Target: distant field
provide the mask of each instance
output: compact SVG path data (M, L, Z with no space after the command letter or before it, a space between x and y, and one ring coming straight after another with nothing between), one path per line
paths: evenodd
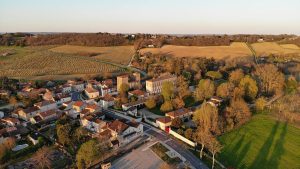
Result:
M9 50L14 52L14 55L4 56L0 56L0 76L18 77L23 78L29 77L31 78L40 76L41 77L45 76L55 78L58 76L59 79L63 75L69 76L73 76L87 74L99 74L117 72L125 71L124 70L116 66L104 63L98 62L86 57L70 54L56 53L49 50L53 47L50 46L45 46L41 47L0 47L0 52Z
M297 45L293 44L280 44L281 47L288 49L294 49L299 50L300 49Z
M223 148L221 153L218 157L227 167L242 168L249 168L254 169L258 168L281 169L286 169L288 168L293 169L300 168L300 129L284 123L275 121L266 115L255 115L251 121L240 128L233 131L224 135L219 138L224 147Z
M98 59L109 61L126 65L128 64L135 51L133 46L124 46L104 47L98 47L78 46L68 45L65 45L57 47L50 49L50 50L54 52L64 53L71 54L92 54L96 55L91 57Z
M140 50L141 54L145 53L150 52L154 54L160 54L158 53L168 54L172 55L176 57L203 57L219 59L233 58L238 57L249 56L253 55L245 43L233 43L229 46L199 46L182 46L166 45L161 48L147 48Z
M282 55L291 54L296 54L300 55L300 48L297 46L292 44L288 44L280 45L278 43L272 42L264 42L262 43L256 43L252 44L253 49L255 50L257 55L260 56L267 56L271 54L284 54Z

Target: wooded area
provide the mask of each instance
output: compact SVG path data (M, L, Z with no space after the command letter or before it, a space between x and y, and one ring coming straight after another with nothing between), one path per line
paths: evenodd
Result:
M52 45L71 45L94 46L115 46L134 45L136 49L140 49L146 47L150 45L154 47L161 47L164 45L194 46L228 46L232 42L245 42L252 43L256 42L261 39L268 42L281 41L295 37L294 35L186 35L182 36L172 35L162 35L140 34L131 35L121 34L99 33L71 33L39 34L36 35L27 33L8 33L0 35L0 45L6 45L29 46ZM294 43L298 43L299 40L288 41Z

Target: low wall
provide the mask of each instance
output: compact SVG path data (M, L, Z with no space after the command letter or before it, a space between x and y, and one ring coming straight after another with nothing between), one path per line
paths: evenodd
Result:
M177 133L170 128L169 134L173 135L173 136L182 141L188 144L193 147L197 146L196 145L196 143L192 141Z
M144 118L144 121L149 124L156 127L159 127L157 123L154 122L149 120L146 118Z

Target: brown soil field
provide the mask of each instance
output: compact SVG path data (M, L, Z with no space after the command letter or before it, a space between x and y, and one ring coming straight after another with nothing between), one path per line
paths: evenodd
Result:
M10 49L15 51L15 53L6 57L0 57L1 64L0 69L0 76L17 77L30 77L57 76L59 77L65 75L69 76L71 75L75 76L85 74L96 74L115 73L125 71L125 70L116 66L104 63L94 61L90 58L74 55L72 54L56 53L49 50L50 47L25 47L24 48L18 47L0 47L0 51Z
M239 43L237 42L233 43L229 46L199 46L182 46L166 45L161 48L149 48L141 49L139 53L144 54L150 52L154 54L168 54L177 57L202 57L213 58L218 60L223 59L235 58L238 57L251 56L252 54L250 50L245 43Z
M93 54L93 56L89 56L98 59L126 65L130 62L131 58L134 54L135 53L134 48L133 46L123 46L103 47L96 47L82 46L66 45L62 45L64 46L60 46L50 49L50 51L54 52L70 54L82 54L84 55Z
M300 55L300 49L295 48L297 47L296 45L288 44L284 45L280 45L274 42L264 42L262 43L255 43L251 45L254 50L255 50L257 55L260 56L267 56L271 54L279 54L283 55L292 54L296 54Z

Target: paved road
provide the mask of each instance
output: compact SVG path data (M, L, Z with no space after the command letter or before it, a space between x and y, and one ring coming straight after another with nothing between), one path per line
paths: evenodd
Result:
M159 140L163 142L179 153L181 155L194 167L197 169L208 169L208 167L198 158L191 152L183 147L175 140L165 133L163 132L159 132L150 128L152 129L150 129L144 132L148 133L147 134L151 135Z
M191 152L183 147L175 140L164 132L153 127L148 124L144 123L143 122L144 128L144 133L146 133L152 136L165 143L176 151L180 154L193 166L197 169L208 169L208 167L198 158ZM106 113L112 117L117 118L123 118L119 116L118 115L118 114L114 112L109 113L111 112L108 110L106 110L105 113Z
M136 149L122 157L112 163L112 169L155 169L159 168L160 165L164 163L155 153L153 153L149 147L154 143L156 142L152 141Z

